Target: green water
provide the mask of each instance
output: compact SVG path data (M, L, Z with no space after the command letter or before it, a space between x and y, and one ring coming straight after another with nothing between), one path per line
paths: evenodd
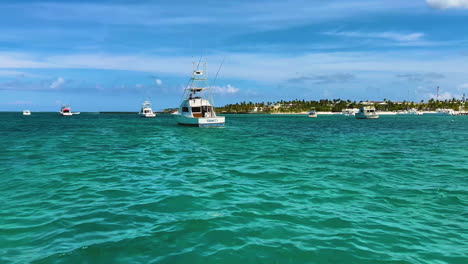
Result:
M61 117L54 113L37 113L25 118L19 113L2 113L0 120L0 263L317 263L468 263L468 116L453 117L419 116L384 116L377 120L361 120L340 116L320 116L315 119L303 116L243 115L228 115L225 128L208 129L177 126L171 116L159 116L152 120L129 115L82 114L70 117Z

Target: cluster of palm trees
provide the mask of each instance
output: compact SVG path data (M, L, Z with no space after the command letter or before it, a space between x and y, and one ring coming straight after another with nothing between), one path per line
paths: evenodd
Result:
M285 113L289 112L293 113L300 112L306 112L314 109L317 111L323 111L340 112L344 109L354 108L358 108L363 105L374 105L377 110L390 111L397 111L406 110L414 108L420 110L430 111L440 108L458 110L466 110L465 104L465 100L461 100L453 98L448 100L437 100L431 99L427 101L422 100L419 102L405 101L399 102L395 102L385 99L382 101L362 101L358 102L349 100L335 99L331 100L327 99L316 101L295 100L287 101L283 100L276 102L243 102L232 104L228 104L222 107L218 107L217 111L221 113Z

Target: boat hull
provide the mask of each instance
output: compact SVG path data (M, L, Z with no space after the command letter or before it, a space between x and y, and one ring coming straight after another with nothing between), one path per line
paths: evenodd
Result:
M74 114L70 113L59 113L63 116L71 116Z
M202 127L223 127L225 124L225 118L224 116L220 116L208 118L197 118L180 115L175 115L176 119L179 125L189 126Z
M156 114L140 114L140 117L151 118L156 117Z
M379 117L379 115L358 115L358 114L354 116L358 119L378 119Z

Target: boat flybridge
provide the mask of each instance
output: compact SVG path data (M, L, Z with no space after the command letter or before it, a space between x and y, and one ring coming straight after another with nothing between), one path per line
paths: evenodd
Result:
M178 113L175 116L178 124L182 125L204 127L223 127L225 124L225 117L216 115L213 104L212 103L210 89L208 83L208 78L206 68L206 62L203 65L203 70L199 70L199 65L195 68L195 64L189 84L185 90L184 93L183 99L179 107ZM208 96L210 99L207 99Z
M29 110L23 110L23 115L27 116L31 115L31 111Z
M59 115L66 116L70 116L80 114L80 112L71 112L71 109L69 105L67 104L63 104L59 113L61 114Z
M145 101L142 105L141 109L139 113L140 116L143 117L156 117L156 114L153 112L150 101Z

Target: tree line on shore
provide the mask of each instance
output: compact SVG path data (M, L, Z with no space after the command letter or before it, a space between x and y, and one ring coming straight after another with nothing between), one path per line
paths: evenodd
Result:
M466 110L465 104L465 100L461 100L453 98L448 100L439 100L431 99L427 101L422 100L419 102L405 101L399 102L395 102L385 99L382 101L362 101L358 102L349 100L335 99L332 100L324 99L317 101L295 100L287 101L283 100L276 102L243 102L232 104L228 104L224 106L216 108L217 112L222 113L288 113L307 112L313 109L316 111L341 112L343 109L358 108L364 105L373 105L378 111L400 111L412 109L416 109L422 111L433 111L437 109L441 109Z

